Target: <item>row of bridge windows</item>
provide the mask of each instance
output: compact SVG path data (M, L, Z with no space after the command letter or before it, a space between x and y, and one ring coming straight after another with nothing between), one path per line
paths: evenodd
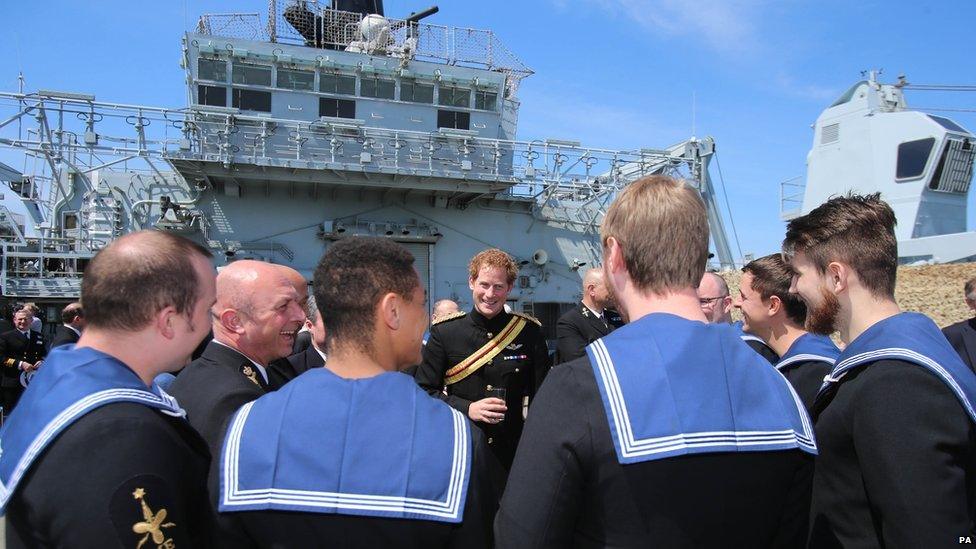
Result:
M471 108L496 111L498 98L497 92L442 84L437 85L409 78L394 79L362 75L358 78L359 96L427 104L434 104L436 87L436 104L450 107ZM272 87L273 75L272 66L233 62L230 83L243 85ZM316 71L278 68L273 76L277 88L315 92ZM318 92L343 95L357 95L357 76L322 71L318 76ZM224 83L228 83L228 62L223 60L200 58L198 62L198 79Z

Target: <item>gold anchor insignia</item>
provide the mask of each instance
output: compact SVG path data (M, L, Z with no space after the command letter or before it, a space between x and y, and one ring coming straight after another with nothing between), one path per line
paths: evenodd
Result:
M167 539L161 529L176 526L171 522L163 523L167 514L166 508L161 508L157 513L153 513L145 499L145 490L142 488L137 488L132 494L134 498L140 501L141 508L143 516L143 521L133 524L132 529L135 534L145 534L137 544L136 549L140 549L150 537L157 546L161 546L169 548L175 548L175 545L171 539Z
M242 374L246 377L252 382L260 387L260 384L257 379L256 373L252 367L245 365L242 369Z

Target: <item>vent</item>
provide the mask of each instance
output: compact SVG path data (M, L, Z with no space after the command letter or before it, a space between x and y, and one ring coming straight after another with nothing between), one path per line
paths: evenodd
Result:
M948 139L947 144L937 167L929 184L929 188L934 191L952 193L964 194L968 192L973 173L974 163L974 156L976 156L976 145L969 139Z
M839 139L839 122L834 124L828 125L823 127L821 133L821 145L831 144L837 142Z

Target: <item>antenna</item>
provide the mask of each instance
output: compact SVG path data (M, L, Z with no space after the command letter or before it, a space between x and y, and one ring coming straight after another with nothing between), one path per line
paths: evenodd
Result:
M697 91L693 90L692 95L692 121L691 136L693 140L696 135L696 92Z

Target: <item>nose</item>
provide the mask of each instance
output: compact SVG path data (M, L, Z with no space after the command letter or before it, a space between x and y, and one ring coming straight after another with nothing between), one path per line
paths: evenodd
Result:
M303 322L306 320L306 316L305 312L302 308L298 303L293 301L289 306L289 310L291 319L299 322Z
M797 294L797 282L798 276L794 274L791 278L791 282L789 290L790 295L791 294Z
M742 301L740 297L734 297L732 303L735 308L740 309L742 305Z

